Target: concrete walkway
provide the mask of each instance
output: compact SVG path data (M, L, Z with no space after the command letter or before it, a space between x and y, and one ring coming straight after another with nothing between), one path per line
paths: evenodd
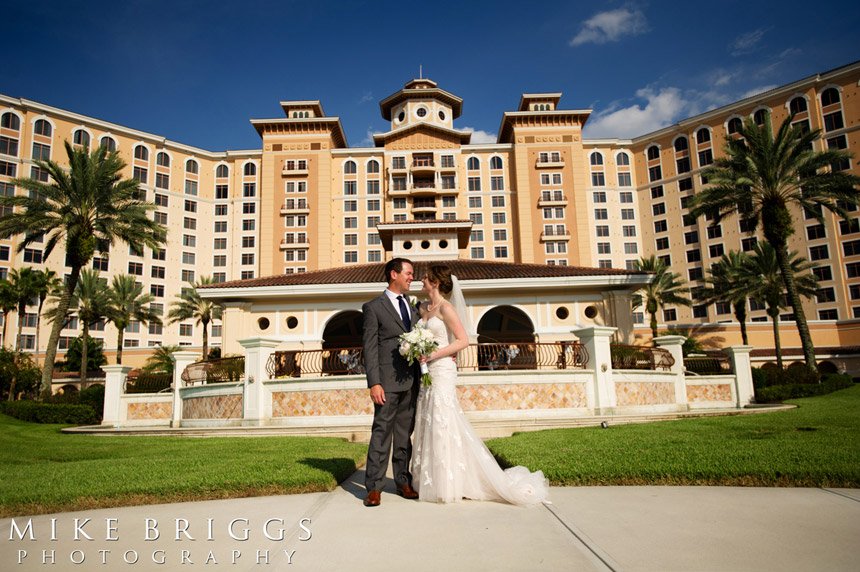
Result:
M553 487L550 505L526 509L501 504L466 501L451 506L407 501L395 495L389 479L380 508L363 507L363 469L332 492L108 509L32 517L33 539L19 540L11 519L0 520L0 570L233 570L470 571L529 570L628 571L857 570L860 556L860 489L681 487ZM14 518L16 528L24 531L30 517ZM51 518L56 519L56 540L51 540ZM75 518L90 541L81 532L75 541Z

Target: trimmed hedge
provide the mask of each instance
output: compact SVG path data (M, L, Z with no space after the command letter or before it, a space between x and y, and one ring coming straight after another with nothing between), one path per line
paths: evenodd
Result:
M770 403L781 402L785 400L806 397L828 394L838 390L853 386L853 381L850 376L842 374L823 375L821 383L796 383L755 388L756 403Z
M37 423L85 425L94 424L100 422L100 417L90 405L82 405L47 403L42 403L31 401L5 401L0 403L0 412L23 421Z

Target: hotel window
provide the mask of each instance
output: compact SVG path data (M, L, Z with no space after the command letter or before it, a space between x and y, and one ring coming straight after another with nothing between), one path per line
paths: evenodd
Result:
M381 245L381 238L378 233L368 233L366 237L367 243L369 245Z
M357 228L358 226L357 221L358 221L357 217L345 217L344 220L344 228L350 229Z
M807 102L805 98L798 96L789 101L789 110L791 115L802 113L808 110Z
M185 217L183 220L183 228L190 230L196 230L197 224L197 223L196 219Z
M186 162L186 173L195 174L199 174L199 165L196 160L190 159Z
M594 209L594 216L596 220L607 220L608 218L608 210L604 208L597 208L599 209Z
M451 175L444 175L441 177L442 189L451 190L456 188L455 180L455 176Z
M152 259L155 260L166 260L166 249L161 248L163 249L153 250L152 251Z
M495 156L491 158L490 163L490 169L493 170L498 170L503 168L502 158Z
M691 215L688 213L682 215L682 222L684 226L695 226L697 223L696 218Z
M158 279L164 279L166 274L165 267L159 266L151 266L151 277Z
M95 257L94 255L92 265L93 269L103 271L109 271L109 259L107 256L101 257Z
M622 220L635 220L635 213L634 209L630 208L625 208L621 209L621 216Z
M452 208L456 207L456 196L442 196L442 204L443 208ZM504 197L500 197L502 201L502 204L498 206L504 206ZM494 203L496 198L494 197Z
M219 205L215 205L215 215L218 216L227 216L228 212L228 205L224 204L217 204Z
M505 207L505 196L491 196L491 206L494 208L501 208ZM443 205L444 206L455 206L453 205Z
M4 136L0 136L0 154L12 156L18 156L18 141L17 139Z
M504 177L500 176L491 176L491 190L495 191L499 191L504 190Z
M242 239L242 248L251 248L255 247L255 237L253 236L243 236Z
M484 259L484 247L471 247L470 252L470 257L473 259Z
M713 154L711 149L707 149L698 152L698 160L700 167L704 167L709 165L713 163Z
M807 239L812 240L826 238L826 233L825 228L823 224L819 224L815 225L806 227L807 235Z
M344 263L358 263L358 251L344 251Z
M754 250L757 244L757 237L751 237L749 238L745 238L741 240L741 245L742 251L747 252Z
M637 232L635 225L624 225L622 228L622 233L624 237L637 237Z
M674 144L674 148L675 152L680 152L687 151L689 147L687 138L683 136L680 136L675 139Z
M701 262L701 251L696 249L686 251L686 258L688 263Z
M250 279L254 278L254 271L252 270L250 271L242 271L240 277L243 280Z
M154 284L150 286L150 294L154 297L164 297L164 285L156 285Z
M611 247L610 243L606 242L598 242L597 245L598 254L611 254Z
M254 214L256 211L256 203L243 203L243 214Z
M723 256L724 252L724 248L723 244L717 244L709 246L709 256L712 258L718 258Z
M134 158L143 161L148 161L149 155L148 149L142 145L137 145L134 149Z
M551 181L550 176L550 174L546 173L542 173L540 176L540 184L543 185L549 185Z
M357 212L358 208L357 207L357 201L353 200L346 200L348 201L344 201L344 211L347 212Z
M607 225L599 225L597 226L596 227L596 236L599 237L609 237L609 226Z
M367 210L370 212L380 211L381 209L381 204L380 200L376 199L372 200L368 200L367 203Z
M249 162L244 165L244 176L248 177L249 176L256 176L256 165L253 163Z
M656 181L662 179L662 171L660 166L656 166L648 168L649 174L649 181Z
M494 258L508 258L508 248L505 246L494 246Z
M358 246L358 235L353 233L349 234L344 234L344 245L349 246Z
M404 213L400 213L398 214L394 214L393 217L393 221L396 222L405 222L407 219L407 215Z
M367 254L367 261L370 263L377 262L381 262L382 256L382 252L378 250L370 250Z
M646 151L646 156L649 161L654 160L659 160L660 156L660 152L658 147L655 145L651 145Z
M690 232L685 232L684 236L685 240L685 244L694 244L699 242L699 236L698 231L688 231Z
M656 249L659 250L664 250L669 248L669 241L668 237L663 237L656 239Z
M380 171L380 166L378 161L374 160L369 160L366 165L367 173L379 173Z
M400 156L402 157L392 157L392 168L395 169L405 169L406 166L405 161L405 157Z
M835 301L835 292L833 287L829 287L827 288L819 288L816 292L816 299L818 303L827 303Z
M188 337L193 336L193 325L189 324L180 324L180 336Z
M621 204L632 204L633 202L633 193L629 192L621 192L619 196Z
M381 217L377 216L368 216L366 222L367 227L371 229L376 227L381 221Z
M214 226L214 232L218 233L227 232L227 221L215 221Z
M216 178L227 178L229 175L229 170L227 166L225 165L219 165L216 169Z
M128 274L142 276L143 274L143 264L138 262L128 262Z
M470 170L479 170L480 166L480 162L478 158L474 157L470 157L467 162L467 169Z
M754 123L758 126L763 126L767 117L769 114L769 110L765 109L760 109L755 111L753 115L753 119Z
M481 181L479 177L468 177L468 191L481 191Z
M479 225L483 224L483 217L482 213L470 213L469 216L469 220L475 225Z
M215 185L215 199L228 199L228 185Z
M406 177L392 177L392 190L397 191L402 191L406 190Z
M664 196L664 193L662 185L657 185L659 186L652 187L651 190L651 197L652 199L656 199Z
M148 170L145 168L135 166L133 169L133 178L140 183L146 185L148 181Z
M684 157L676 160L676 168L677 174L681 174L689 172L691 169L691 165L689 157Z
M676 310L674 309L664 309L663 313L664 321L668 322L677 320Z
M603 160L603 156L600 152L595 152L590 155L590 164L593 165L602 165L604 164Z
M686 209L689 208L691 202L693 197L691 196L682 196L684 197L680 197L680 205L682 209Z
M662 203L657 203L652 205L652 211L653 215L657 216L662 215L666 213L665 203L660 202Z
M492 224L506 224L506 213L502 212L493 212L492 215Z
M242 224L242 230L245 231L254 231L255 229L255 219L243 219Z
M183 246L192 248L196 247L196 237L193 235L189 235L185 234L183 237ZM142 256L142 252L140 255Z
M828 150L843 150L847 148L847 140L845 135L841 135L827 139L827 146ZM844 158L839 161L831 163L831 169L835 171L849 170L850 166L850 162L848 158ZM853 206L850 208L846 208L846 210L856 210Z
M47 137L51 137L52 133L52 128L50 124L45 120L40 119L35 122L34 127L34 133L37 135L41 135Z
M454 168L454 155L441 155L441 168Z
M840 101L840 95L837 89L832 87L827 89L822 92L821 97L822 106L827 106L839 103Z
M596 203L606 203L606 194L603 190L598 192L594 192L593 195L593 202Z
M0 119L0 127L6 128L11 130L18 131L20 130L20 120L17 115L10 112L6 112L8 113L4 113Z
M493 231L493 241L507 241L507 233L506 229L497 229Z
M610 260L605 259L601 259L599 260L598 261L598 268L605 269L611 269L612 267L612 261Z
M344 195L357 195L357 181L344 181Z
M860 263L852 263L846 264L846 274L847 278L856 278L860 277Z
M169 175L161 173L156 173L155 180L155 187L163 189L169 189Z
M819 282L832 280L832 270L830 266L821 266L819 267L815 267L811 269L816 278Z
M722 232L721 225L717 224L718 225L712 225L707 228L707 235L709 239L713 239L717 238L722 237Z
M254 263L255 257L254 253L243 253L241 256L241 264L244 265L253 265Z
M662 220L655 221L654 224L655 233L658 233L667 232L668 228L667 227L667 221L664 219L660 219Z
M73 134L73 143L80 146L85 147L89 147L90 143L90 137L88 133L82 129L77 129Z
M637 243L633 243L627 242L628 243L624 243L624 253L627 254L637 254L638 252L638 245Z
M470 241L475 242L483 242L484 238L483 230L472 230L470 234Z
M632 182L631 173L627 172L620 172L617 174L618 182L618 186L627 187L632 186Z
M603 172L597 172L591 174L591 178L592 186L596 187L600 187L605 186L605 176Z
M732 134L739 133L742 127L742 121L739 117L734 117L728 120L727 126L727 130L728 134Z
M370 180L366 182L366 193L369 195L375 195L380 194L380 182L377 180Z
M840 228L840 233L843 235L848 235L858 233L860 233L860 219L855 218L855 219L844 220L840 220L839 224Z
M156 157L156 165L164 167L170 167L170 158L168 154L164 152L159 152Z
M688 277L690 281L697 281L703 279L703 269L699 267L695 268L688 269Z
M393 208L396 209L404 209L407 207L407 203L406 198L397 198L393 199Z
M197 213L197 202L189 200L185 200L184 203L184 210L187 212Z
M623 152L616 153L616 161L617 165L622 166L629 166L630 162L629 155Z
M838 320L838 313L837 309L828 309L826 310L819 310L818 314L819 320Z
M213 242L213 249L218 250L226 250L227 246L227 239L225 238L215 238Z
M828 245L820 245L820 246L809 247L810 259L812 261L822 260L830 258L829 257ZM843 246L844 247L851 243L844 243ZM848 252L844 252L846 256L850 255Z
M34 161L39 160L44 161L48 161L50 158L50 152L51 148L50 145L46 145L39 143L34 142L32 149L32 158Z
M711 136L709 128L700 128L696 133L696 138L697 144L701 145L707 143L711 141Z
M243 198L252 198L256 196L256 183L243 183Z
M688 191L693 189L693 184L692 179L688 177L689 178L680 179L678 182L678 188L679 192L683 192Z

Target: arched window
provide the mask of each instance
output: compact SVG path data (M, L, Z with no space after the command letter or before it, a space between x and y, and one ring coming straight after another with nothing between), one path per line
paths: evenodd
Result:
M737 117L732 117L728 122L727 126L727 130L728 134L732 134L739 133L742 127L742 120Z
M248 177L252 176L256 176L257 169L255 163L249 162L244 165L244 176Z
M8 113L3 114L0 120L0 127L1 127L17 131L20 130L20 120L17 115L10 112L6 112Z
M170 158L168 154L164 152L159 152L157 155L156 162L158 166L170 167Z
M688 142L687 137L681 136L676 138L674 142L674 148L676 152L688 151Z
M711 136L709 128L700 128L696 133L696 139L698 144L703 144L711 141Z
M227 178L229 175L229 171L227 166L225 165L219 165L216 170L216 178Z
M753 115L753 119L756 125L760 126L764 125L767 117L769 113L767 109L758 109Z
M355 174L356 172L356 164L354 161L350 160L344 163L344 173L347 174Z
M34 133L37 135L42 135L48 137L52 136L52 128L49 122L45 120L40 119L35 122L34 129Z
M148 150L145 146L141 145L137 145L134 149L134 158L140 160L145 161L149 161L149 154Z
M593 152L590 156L590 164L593 165L603 165L603 157L601 153L597 152Z
M368 173L379 173L380 171L380 166L378 161L374 160L369 160L366 167Z
M503 167L502 159L497 156L495 156L491 158L490 163L490 168L494 170L502 169Z
M659 159L660 155L659 148L655 145L653 145L648 148L646 152L648 160L655 160Z
M187 173L195 174L199 174L199 165L197 161L190 158L186 163L186 169L185 169Z
M467 162L467 169L470 170L479 170L480 166L479 158L475 157L470 157Z
M628 154L623 152L619 152L616 156L616 161L617 165L626 166L630 166L630 159Z
M837 89L832 87L827 89L822 92L821 96L822 106L827 106L841 102L840 101L840 95Z
M103 136L100 140L100 146L106 148L110 152L115 152L117 149L117 144L115 140L109 136Z
M85 147L89 147L90 141L90 137L88 133L82 129L77 129L73 134L73 143Z
M798 96L792 99L789 103L789 110L792 115L805 112L808 110L806 99Z

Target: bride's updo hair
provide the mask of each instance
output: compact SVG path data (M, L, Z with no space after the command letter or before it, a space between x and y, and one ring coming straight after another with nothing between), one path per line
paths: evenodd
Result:
M445 265L434 265L429 267L426 276L432 281L438 284L439 291L445 296L449 295L453 288L453 283L451 277L451 271L449 267Z

